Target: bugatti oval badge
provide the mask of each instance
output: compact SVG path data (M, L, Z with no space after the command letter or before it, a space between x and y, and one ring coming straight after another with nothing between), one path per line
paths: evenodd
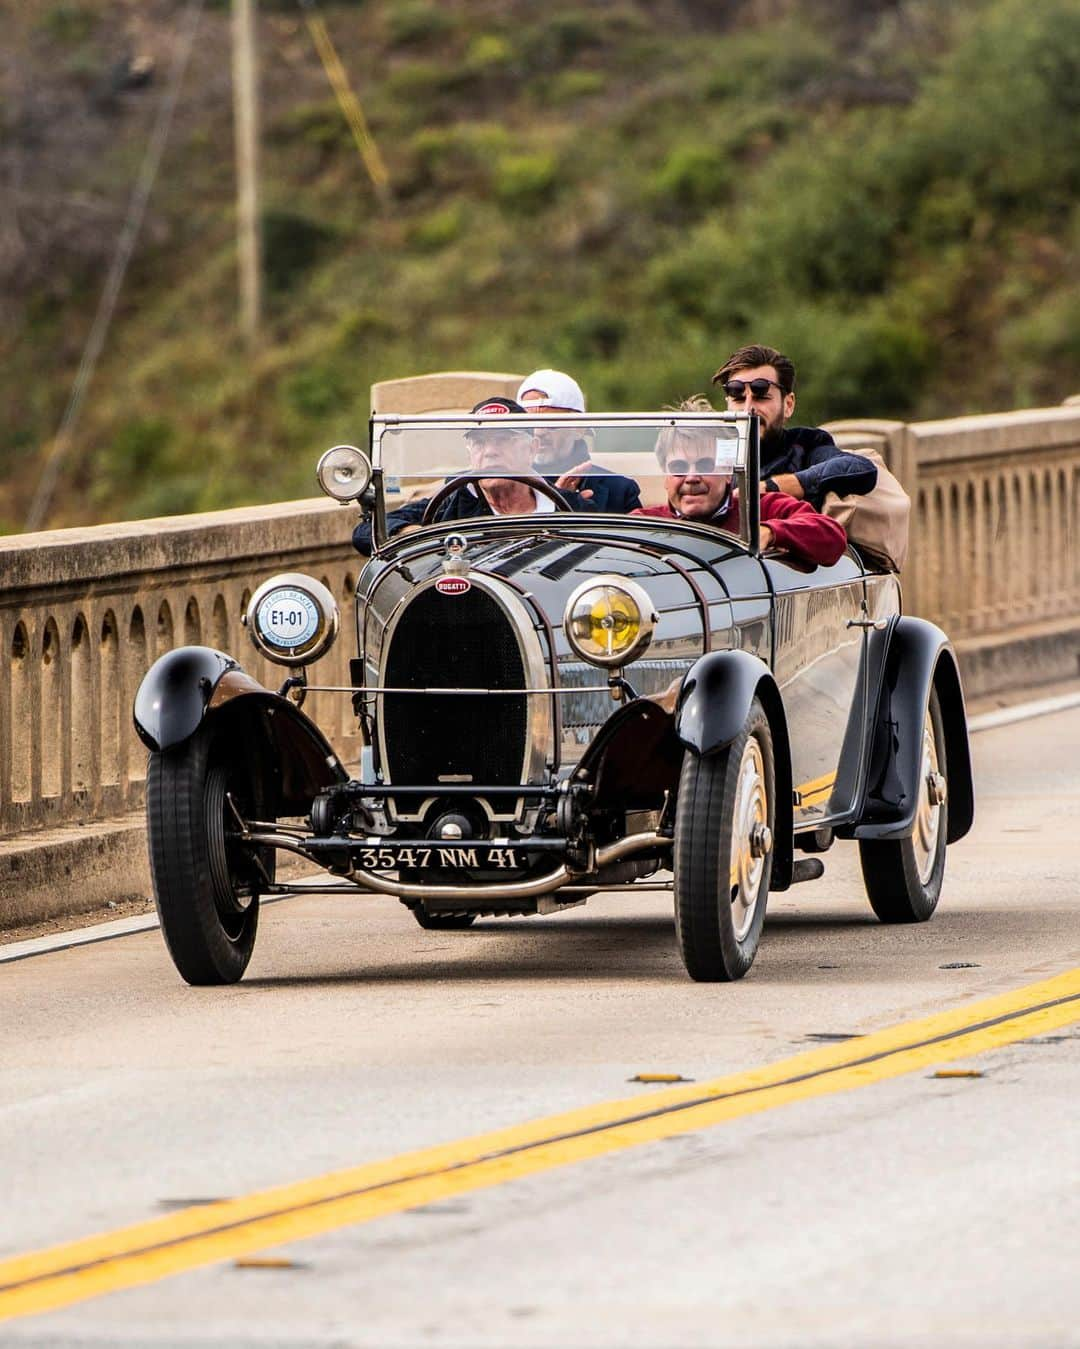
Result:
M443 595L458 596L468 592L472 588L471 583L467 578L459 576L443 576L435 582L435 589Z

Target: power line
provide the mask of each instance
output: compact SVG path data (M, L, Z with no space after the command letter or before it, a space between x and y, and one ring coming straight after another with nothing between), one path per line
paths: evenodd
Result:
M24 531L31 532L40 529L50 506L88 386L103 348L125 275L139 235L146 208L165 148L204 0L189 0L180 28L165 94L160 105L89 336L85 345L70 396L24 523Z

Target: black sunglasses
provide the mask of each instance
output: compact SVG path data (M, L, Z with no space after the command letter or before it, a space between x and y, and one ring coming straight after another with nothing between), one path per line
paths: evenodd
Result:
M735 402L743 401L748 389L754 399L763 399L767 397L771 388L775 387L784 394L783 386L776 382L760 376L749 381L734 379L722 385L725 396Z
M692 462L681 458L669 459L665 465L665 473L675 476L704 475L715 473L717 466L717 460L712 457L703 457Z

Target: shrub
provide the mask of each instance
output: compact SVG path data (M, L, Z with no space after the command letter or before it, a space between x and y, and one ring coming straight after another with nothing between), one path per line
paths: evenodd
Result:
M603 14L579 10L555 10L542 22L527 30L520 37L529 69L555 71L568 64L583 52L604 45L605 23Z
M40 19L40 26L43 32L58 42L70 45L76 45L88 39L98 26L99 16L90 6L76 3L62 3L51 6Z
M722 201L730 195L731 171L728 160L721 150L708 145L688 144L673 149L653 177L650 187L652 196L662 205L670 205L689 210L700 210Z
M496 124L479 122L427 129L414 136L411 147L419 186L456 187L487 187L492 162L512 145L512 138L506 129Z
M856 416L902 417L912 411L922 391L923 377L931 362L932 350L927 334L916 324L894 318L884 311L845 315L822 311L817 324L817 336L807 357L804 407L811 411L822 407L830 420Z
M600 71L582 70L569 70L556 73L543 85L541 90L543 101L553 106L560 106L603 93L607 87L607 76Z
M444 39L453 26L452 18L445 6L425 0L399 0L387 7L388 36L391 46L406 47L423 45L434 39Z
M300 105L294 108L274 126L268 129L268 135L277 140L287 141L296 138L320 149L333 149L352 143L351 133L335 99L325 99L320 101Z
M436 251L448 245L458 238L462 232L465 221L465 211L461 201L455 201L422 217L412 230L411 242L425 251Z
M617 355L627 335L628 325L623 317L605 310L600 312L586 313L573 317L565 326L565 345L572 362L587 361L598 358L610 359Z
M342 406L347 401L349 393L338 370L326 366L314 365L298 371L285 382L284 395L288 405L302 416L308 418L322 417Z
M103 464L106 476L116 485L159 471L166 461L174 436L174 426L165 418L137 418L126 422L117 431L104 453Z
M491 73L507 70L513 66L515 58L515 49L508 39L493 33L483 33L475 36L470 42L466 52L465 64L471 73L481 77Z
M495 195L504 206L519 212L531 211L550 203L556 182L557 164L555 156L548 152L505 154L496 163L492 184Z
M358 346L365 346L369 341L388 338L397 334L398 326L392 314L382 308L366 307L353 307L344 311L339 318L333 332L333 344L340 351L349 351Z
M335 231L326 225L297 213L281 210L269 210L262 215L263 260L264 274L267 286L271 292L282 293L288 291L304 273L314 265L326 247L335 237Z

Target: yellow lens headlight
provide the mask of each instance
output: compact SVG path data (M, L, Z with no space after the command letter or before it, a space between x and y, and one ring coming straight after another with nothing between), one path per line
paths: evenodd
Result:
M570 595L564 617L564 629L570 645L578 655L591 663L602 666L622 666L641 655L649 645L657 619L652 600L640 585L620 578L601 577L585 582Z

